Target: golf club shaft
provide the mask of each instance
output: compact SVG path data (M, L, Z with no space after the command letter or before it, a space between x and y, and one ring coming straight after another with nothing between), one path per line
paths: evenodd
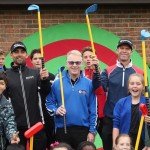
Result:
M63 85L62 76L61 69L59 72L60 83L61 97L62 103L62 105L65 109L64 96ZM66 115L63 116L64 120L64 133L66 134L67 133L66 120Z
M33 150L33 137L34 139L33 135L31 138L30 136L30 150Z
M95 51L93 39L92 34L90 23L89 19L88 14L86 14L86 18L88 29L90 39L91 43L92 50L94 55L95 55Z
M143 62L144 73L144 77L145 91L145 97L146 97L150 96L148 94L148 85L147 76L147 72L146 59L146 53L145 46L145 42L143 39L142 44L142 48Z
M147 77L148 79L147 73L146 58L146 51L145 46L146 48L145 43L145 42L146 41L142 40L142 49L143 61L144 75L144 80L145 90L146 104L148 111L148 115L150 115L150 111L149 104L150 106L149 102L149 98L148 87L148 82ZM148 122L146 125L145 123L145 129L148 129L150 125ZM145 137L145 141L149 141L149 137ZM146 142L145 144L147 145L145 146L150 146L146 144L147 143L148 143L150 142ZM150 136L149 133L148 135Z
M135 146L135 150L138 150L139 144L139 143L141 136L143 126L144 120L144 116L142 114L140 121L139 130L138 128L138 133Z
M40 11L36 12L38 13L38 18L39 32L39 36L40 44L41 56L43 59L43 42L42 35L41 22L41 18Z

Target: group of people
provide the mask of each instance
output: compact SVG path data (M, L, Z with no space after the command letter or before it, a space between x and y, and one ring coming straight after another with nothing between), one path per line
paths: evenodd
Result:
M116 53L117 51L118 58L113 66L108 66L103 72L99 67L99 62L97 58L93 53L91 47L84 47L81 53L79 50L72 50L67 53L66 64L66 69L62 70L60 68L61 74L55 76L42 66L42 60L40 50L33 50L30 55L33 68L29 68L26 64L27 52L26 46L21 42L15 42L10 49L10 54L13 60L11 67L7 69L4 65L4 59L5 57L3 52L0 53L0 107L0 131L2 139L0 145L2 150L5 149L8 142L14 145L19 143L21 145L25 148L27 144L27 140L24 135L25 131L26 131L38 122L42 122L45 127L34 136L34 150L50 150L50 144L57 140L62 145L69 144L74 149L85 149L80 147L84 145L93 147L93 150L97 149L91 144L95 141L95 136L98 132L103 142L103 150L121 150L125 149L130 150L135 147L136 139L140 121L141 113L138 106L142 103L145 104L146 102L144 95L143 97L144 87L143 71L132 64L131 57L130 59L133 49L133 45L131 41L127 39L123 39L118 42ZM144 128L140 141L139 150L148 150L150 148L144 144ZM145 115L145 121L150 123L150 118ZM52 149L56 150L57 146ZM85 68L83 69L83 63Z

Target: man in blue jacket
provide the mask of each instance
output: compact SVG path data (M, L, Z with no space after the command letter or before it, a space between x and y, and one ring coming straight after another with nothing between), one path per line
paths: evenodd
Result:
M46 102L46 106L51 115L55 115L56 137L56 139L60 142L65 142L69 144L75 149L77 148L78 144L86 140L93 142L94 142L94 138L96 133L96 128L97 108L97 104L95 95L93 91L92 82L91 84L92 81L84 76L81 70L82 62L82 56L80 52L76 50L71 50L67 55L67 70L62 72L62 77L64 93L64 99L65 107L63 107L62 102L60 91L60 79L55 79L55 80L52 86L52 90L50 94L48 96ZM64 128L64 115L66 119L66 124L67 132L65 135Z

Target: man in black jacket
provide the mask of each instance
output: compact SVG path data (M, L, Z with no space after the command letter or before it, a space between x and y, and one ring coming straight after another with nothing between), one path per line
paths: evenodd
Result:
M55 131L54 122L54 117L49 115L49 113L48 113L45 105L47 94L46 95L42 92L40 90L40 96L42 103L42 107L44 119L45 126L44 124L47 140L47 149L49 150L50 148L50 143L51 145L54 141L55 143L55 133L54 135ZM31 61L34 68L40 70L42 68L42 64L41 53L39 49L35 49L31 52L30 57ZM50 83L54 81L53 80L55 79L55 76L51 73L49 73L49 78L48 78Z
M11 47L11 56L13 60L11 64L11 68L6 71L7 76L8 80L8 87L7 94L11 99L14 110L15 115L16 117L17 127L19 132L20 142L22 145L26 146L27 141L24 136L24 132L38 122L42 121L41 113L39 105L39 99L38 94L39 86L41 91L45 94L49 93L50 89L50 84L48 79L47 79L49 75L47 70L44 68L39 71L39 70L32 69L27 67L26 65L27 51L26 46L21 42L15 42ZM42 130L34 136L34 150L42 150L46 149L46 136L44 130Z

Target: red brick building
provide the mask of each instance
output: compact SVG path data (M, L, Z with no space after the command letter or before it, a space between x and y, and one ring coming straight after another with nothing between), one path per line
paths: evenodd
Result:
M146 29L150 31L150 1L148 0L97 0L93 1L89 0L71 0L73 1L67 0L32 0L28 1L18 0L13 1L11 0L0 1L0 47L6 51L8 51L12 43L15 41L21 40L27 36L33 33L38 31L37 16L33 13L27 11L27 7L31 4L34 3L40 6L42 21L42 27L45 28L52 25L56 25L62 23L72 22L76 22L81 23L86 22L84 13L85 9L93 3L98 3L99 5L98 11L92 15L91 20L92 24L112 32L122 38L130 38L134 42L135 48L141 54L141 47L140 32L142 29ZM147 40L146 43L148 63L150 64L150 40Z

